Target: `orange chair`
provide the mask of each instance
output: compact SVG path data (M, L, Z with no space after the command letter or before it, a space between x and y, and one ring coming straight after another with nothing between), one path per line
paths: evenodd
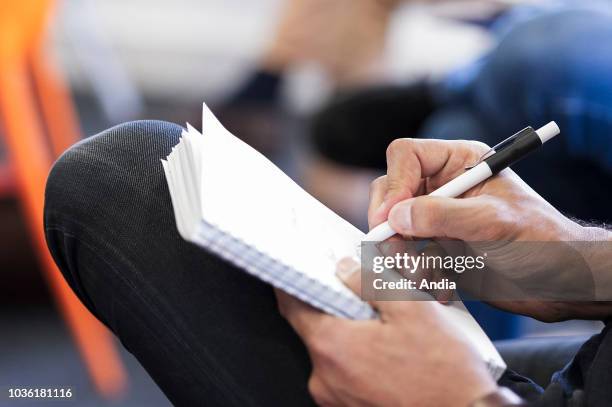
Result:
M46 279L71 332L97 391L106 398L113 398L121 394L126 387L127 378L110 332L86 310L62 277L47 249L43 229L43 210L45 182L54 158L80 138L78 122L69 93L61 77L43 47L47 20L53 5L52 0L0 0L0 112L11 168L0 172L2 184L5 190L10 190L14 184L8 181L9 176L13 179L27 224Z
M14 180L12 176L11 169L7 163L0 163L0 197L12 194L14 190Z

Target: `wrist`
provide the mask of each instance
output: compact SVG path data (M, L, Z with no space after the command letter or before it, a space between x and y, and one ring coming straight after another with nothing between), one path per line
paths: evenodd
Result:
M505 387L498 387L497 389L476 400L469 405L469 407L505 407L522 406L526 406L526 402L509 389Z
M462 362L458 365L466 366L470 366L470 369L463 369L463 380L457 383L460 385L448 405L456 406L460 405L472 407L474 402L481 399L494 392L499 388L497 383L482 363L474 363L467 365L471 362Z
M555 232L555 237L552 241L566 242L591 240L591 232L587 229L591 229L590 228L585 227L572 219L566 217L562 215L562 220L558 226Z
M599 311L596 316L598 317L609 318L612 314L610 301L612 301L612 258L610 254L612 247L612 233L604 228L583 226L583 241L573 244L581 249L579 250L587 266L594 283L594 300L598 302L596 307Z
M582 226L581 240L588 241L612 242L612 231L607 230L599 227L586 226Z

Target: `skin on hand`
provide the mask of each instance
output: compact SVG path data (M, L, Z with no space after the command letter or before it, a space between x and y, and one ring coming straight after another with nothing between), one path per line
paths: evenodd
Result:
M313 369L309 383L309 390L318 404L324 406L466 406L495 389L496 385L481 359L466 339L453 330L440 311L441 304L427 301L374 301L370 303L379 312L380 320L350 321L324 314L280 291L276 291L280 311L304 341L312 361ZM393 142L387 151L388 173L372 183L370 196L369 223L371 228L388 219L392 228L406 239L414 237L457 239L467 241L578 241L593 238L610 239L610 234L584 228L565 217L536 193L513 172L508 169L455 199L425 196L461 173L489 148L483 144L475 142L401 139ZM500 308L550 321L571 318L598 318L610 315L610 303L514 301L492 303ZM361 293L359 267L354 261L346 260L340 263L339 277L357 294Z
M567 290L568 282L580 280L566 259L537 256L527 256L519 266L513 261L507 261L510 251L506 242L560 242L588 240L592 233L564 216L532 189L509 168L468 191L459 198L432 197L426 195L463 173L466 167L475 163L489 147L480 142L413 139L397 139L391 143L387 150L387 174L375 180L371 186L368 216L371 228L388 219L390 226L404 238L427 238L456 239L468 242L500 242L506 244L506 252L502 245L496 249L501 260L495 267L496 275L522 281L527 277L534 279L534 286L542 286L540 279L552 290ZM610 315L611 303L601 302L597 303L530 300L520 301L489 301L492 305L505 310L530 316L545 321L557 321L572 318L602 318ZM489 252L489 263L495 260ZM552 285L553 280L559 282L558 287ZM555 274L555 279L550 279L550 272Z
M371 302L372 306L379 311L380 320L356 321L337 318L320 312L281 291L276 290L279 309L305 343L312 361L313 369L308 385L309 390L317 404L323 406L467 406L474 401L495 390L497 386L481 358L466 339L451 328L451 324L447 323L438 303L423 301L401 302ZM358 264L354 260L346 259L339 264L339 276L351 290L359 294L361 281Z

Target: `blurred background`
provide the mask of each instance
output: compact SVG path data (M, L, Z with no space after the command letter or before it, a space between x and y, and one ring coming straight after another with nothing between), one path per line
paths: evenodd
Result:
M610 222L610 172L605 160L586 149L578 156L558 153L587 134L610 134L600 120L594 125L585 118L567 117L568 107L585 100L605 109L608 101L574 86L572 96L531 94L557 76L560 84L565 77L554 70L547 78L526 76L521 63L539 48L558 52L541 58L558 67L570 58L585 60L579 52L559 52L564 33L541 35L529 24L536 19L581 14L569 8L572 2L506 1L442 1L414 3L391 0L259 0L255 2L232 0L67 0L55 2L39 0L3 1L0 7L0 280L0 386L69 386L75 389L77 406L167 406L169 402L129 353L86 314L63 287L45 250L40 226L44 181L52 161L71 143L124 121L152 118L200 127L201 104L204 100L232 132L268 156L320 200L364 230L367 226L368 183L384 172L385 146L396 137L474 138L494 144L522 127L557 120L570 139L553 153L516 169L534 188L565 213L587 220ZM469 304L475 315L493 339L539 336L580 335L597 331L602 325L596 322L540 323L530 319L504 314L481 304ZM597 138L584 142L597 151Z

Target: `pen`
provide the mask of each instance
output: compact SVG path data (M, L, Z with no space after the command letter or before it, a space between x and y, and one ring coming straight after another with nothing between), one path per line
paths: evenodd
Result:
M529 126L495 146L485 154L477 164L465 172L429 194L431 196L454 198L464 193L473 187L520 160L560 133L560 129L555 122L550 122L537 130ZM396 234L387 221L374 228L364 236L363 241L383 241Z

